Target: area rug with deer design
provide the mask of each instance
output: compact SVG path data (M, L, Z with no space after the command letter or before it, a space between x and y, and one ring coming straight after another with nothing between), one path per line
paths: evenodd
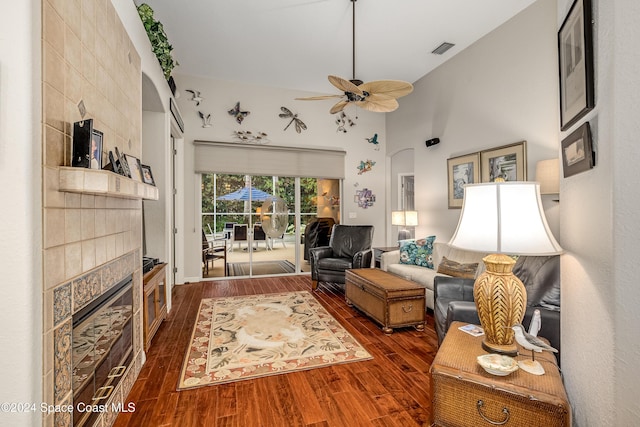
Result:
M335 364L373 359L371 355L324 308L309 291L204 299L201 302L189 347L186 353L178 385L178 390L223 383L327 366Z

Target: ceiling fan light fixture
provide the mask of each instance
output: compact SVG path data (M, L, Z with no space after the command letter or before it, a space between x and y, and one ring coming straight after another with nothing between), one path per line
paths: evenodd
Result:
M330 114L335 114L342 111L347 105L351 104L366 110L374 112L390 112L396 110L398 106L397 98L407 95L413 91L413 85L407 82L396 80L386 80L372 81L365 83L361 80L355 78L355 2L358 0L351 0L353 12L352 19L352 56L353 78L349 80L329 74L328 79L333 86L340 90L343 93L339 95L331 95L296 98L298 100L320 100L332 98L341 98L330 110Z
M443 42L431 52L432 54L441 55L448 51L450 49L455 46L455 43Z

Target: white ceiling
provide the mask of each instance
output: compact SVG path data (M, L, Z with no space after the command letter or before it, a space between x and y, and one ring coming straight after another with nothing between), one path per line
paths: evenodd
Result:
M336 93L326 77L330 74L352 79L352 1L346 0L145 0L154 10L154 17L163 24L173 49L174 58L181 64L174 71L184 74L236 81L265 86L323 93ZM536 0L356 0L355 7L356 77L364 81L391 79L414 82L534 2ZM444 41L455 43L455 47L439 57L430 52ZM135 0L138 5L144 0Z

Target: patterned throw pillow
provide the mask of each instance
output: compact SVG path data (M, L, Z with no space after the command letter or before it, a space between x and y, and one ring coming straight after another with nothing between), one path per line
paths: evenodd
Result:
M439 273L445 274L454 277L458 277L465 278L474 279L478 267L478 263L472 263L462 264L456 261L450 260L443 256L442 260L439 265L437 271Z
M419 239L412 241L402 241L400 248L400 263L403 264L415 265L432 269L434 268L432 254L433 250L433 246L436 236L430 236L424 239Z

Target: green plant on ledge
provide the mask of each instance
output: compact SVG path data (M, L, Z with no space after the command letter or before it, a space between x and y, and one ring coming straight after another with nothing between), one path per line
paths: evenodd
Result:
M168 80L174 67L179 65L172 57L171 52L173 48L169 42L162 24L153 17L153 9L145 3L141 3L137 8L139 15L144 26L152 46L153 51L159 62L164 73L165 78Z

